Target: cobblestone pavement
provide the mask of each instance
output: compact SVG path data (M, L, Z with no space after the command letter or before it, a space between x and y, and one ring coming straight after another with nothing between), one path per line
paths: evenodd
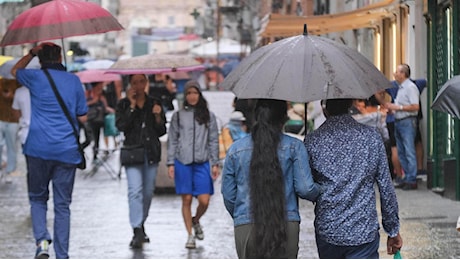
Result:
M156 194L153 199L149 217L146 224L146 230L151 239L151 243L145 245L143 250L131 250L128 246L132 233L128 219L128 213L126 179L123 174L120 180L111 178L103 167L97 173L89 177L82 172L77 173L72 206L72 219L70 249L70 257L83 259L94 258L102 259L157 258L237 258L234 245L232 220L225 210L220 192L220 178L215 183L215 194L212 198L208 211L201 221L206 239L197 242L197 250L187 250L184 246L187 238L180 210L181 198L173 194ZM419 190L413 191L396 190L400 206L401 232L404 242L402 253L404 258L460 258L460 233L455 230L456 221L460 213L460 202L445 199L426 189L426 183L420 182ZM0 258L32 258L35 250L31 229L26 183L24 157L19 155L19 166L11 184L0 183ZM302 217L299 258L318 258L313 232L313 204L301 200L301 213ZM380 258L393 258L385 252L386 236L382 231L381 235ZM52 232L52 206L51 200L49 204L48 224ZM51 249L51 258L56 257ZM111 162L117 166L116 161Z

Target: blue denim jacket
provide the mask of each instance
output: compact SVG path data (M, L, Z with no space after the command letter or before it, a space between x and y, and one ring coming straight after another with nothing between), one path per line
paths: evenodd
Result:
M250 211L249 172L253 143L250 135L239 140L232 144L227 153L222 175L222 191L225 207L234 220L234 226L253 223L252 217ZM293 137L283 134L281 138L278 150L278 155L283 173L285 182L287 221L300 221L300 217L298 207L298 197L312 201L315 201L321 191L319 185L314 182L312 177L308 159L309 157L305 147L301 141Z

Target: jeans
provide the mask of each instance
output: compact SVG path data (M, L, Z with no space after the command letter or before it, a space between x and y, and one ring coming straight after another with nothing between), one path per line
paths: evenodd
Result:
M416 151L414 142L416 134L417 122L417 117L409 117L404 119L395 121L395 135L397 148L398 152L398 156L402 167L404 171L404 177L403 182L412 184L416 183L417 166L416 155Z
M340 246L331 244L326 242L322 240L316 235L316 241L319 257L319 258L324 259L378 259L379 257L378 248L379 250L380 236L378 232L377 233L376 238L372 241L368 243L356 246Z
M129 217L132 228L138 228L142 226L147 218L148 215L155 186L155 181L157 173L158 164L148 164L147 159L146 159L143 165L135 165L125 166L127 179L128 189Z
M27 167L27 179L29 200L31 208L31 214L33 233L35 240L37 244L43 240L53 241L56 255L57 258L69 258L68 251L69 247L70 225L70 204L72 199L72 195L75 177L76 168L75 164L70 164L49 160L44 160L39 158L26 155ZM52 240L47 227L47 202L49 198L49 184L51 180L53 186L54 218L54 236Z
M3 145L6 144L7 158L7 162L6 173L12 172L16 169L17 157L17 147L16 143L17 137L17 133L19 128L19 124L10 122L0 121L0 161L1 161L3 149Z

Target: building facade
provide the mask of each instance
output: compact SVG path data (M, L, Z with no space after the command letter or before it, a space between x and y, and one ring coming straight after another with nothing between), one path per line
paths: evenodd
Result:
M431 1L426 1L425 15L426 19L428 48L427 52L428 58L428 81L429 85L428 100L430 106L439 90L446 81L455 75L460 73L459 45L460 29L459 23L460 15L460 2L453 0L445 0ZM428 136L429 140L428 147L429 182L430 188L434 189L443 195L452 199L460 200L460 144L459 140L460 128L459 120L454 118L447 114L428 109Z

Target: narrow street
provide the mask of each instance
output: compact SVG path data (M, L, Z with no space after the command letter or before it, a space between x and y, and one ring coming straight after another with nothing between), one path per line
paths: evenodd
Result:
M113 179L102 166L97 173L89 177L83 172L77 172L72 206L72 224L70 246L70 257L83 259L94 258L124 259L129 258L224 258L237 258L234 245L232 220L225 210L220 192L220 178L215 183L215 192L208 211L201 221L206 239L197 242L197 249L189 250L184 247L187 238L180 210L181 204L180 197L173 194L155 194L149 217L146 224L146 230L152 242L145 245L143 250L131 250L128 246L132 233L128 220L128 212L126 179L123 173L121 180ZM413 191L396 190L400 206L401 232L404 242L402 253L404 258L460 258L460 233L455 230L456 221L460 211L460 203L446 199L426 189L426 184L419 181L419 190ZM13 183L9 184L2 182L0 186L0 226L0 258L33 258L35 250L34 241L32 235L27 194L24 158L20 153L18 173L12 176ZM313 231L313 205L306 201L301 201L301 216L302 216L299 258L318 258ZM386 235L381 232L380 258L392 258L385 252ZM50 231L52 233L52 203L50 202L48 215ZM111 165L117 165L118 154L114 154ZM52 248L50 258L55 258Z

